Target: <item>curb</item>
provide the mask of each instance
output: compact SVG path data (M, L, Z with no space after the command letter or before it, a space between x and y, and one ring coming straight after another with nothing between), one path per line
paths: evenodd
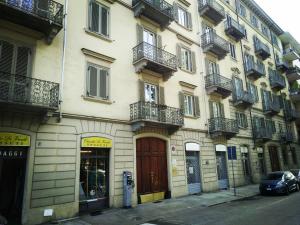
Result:
M248 196L239 197L236 199L234 199L222 202L212 204L207 206L207 207L211 207L224 204L237 201L246 200L256 196L261 195L258 193L253 194Z

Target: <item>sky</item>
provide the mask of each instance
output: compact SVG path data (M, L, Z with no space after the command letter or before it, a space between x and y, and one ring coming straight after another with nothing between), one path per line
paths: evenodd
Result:
M255 0L268 15L285 31L290 32L295 39L300 43L300 1L298 0Z

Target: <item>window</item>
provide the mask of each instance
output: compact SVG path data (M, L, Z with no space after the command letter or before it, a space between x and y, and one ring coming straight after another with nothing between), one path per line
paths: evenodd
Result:
M270 31L269 30L265 25L261 24L261 27L263 35L269 39L270 37Z
M191 13L187 12L186 10L179 6L180 5L175 4L174 7L175 5L174 9L175 13L175 19L178 23L186 28L191 30L192 28L192 22ZM177 14L176 12L177 9Z
M95 97L107 100L109 99L109 72L108 68L106 68L94 65L89 65L88 67L87 80L87 89L86 87L87 92L87 96L91 97Z
M258 26L258 21L257 17L252 14L251 15L250 17L251 23L254 27L258 28L259 24Z
M248 126L247 116L243 113L237 112L236 113L236 119L238 123L238 126L241 128L247 128Z
M179 93L180 101L180 106L183 111L185 116L199 117L200 115L199 98L196 96L191 95L193 94L188 94L181 92Z
M145 83L144 86L145 95L144 93L145 99L145 101L148 102L152 102L157 103L158 101L158 89L156 85L152 85L152 84Z
M276 126L275 121L271 121L272 125L272 133L275 134L276 132Z
M279 47L278 40L275 34L271 33L271 36L272 42L275 46Z
M230 54L232 58L236 59L236 54L235 45L231 43L229 43L230 50Z
M238 6L238 11L239 15L245 18L246 18L247 14L245 6L239 3Z
M259 98L257 88L254 84L250 83L248 83L248 88L252 96L253 97L255 102L258 102L259 100Z
M179 66L180 68L189 72L194 73L196 72L196 68L195 53L188 49L189 48L183 47L179 44L177 44L177 58L179 61Z
M244 30L243 28L244 32L244 36L245 34L244 39L247 40L248 40L248 34L246 29L243 25Z
M93 32L98 33L100 34L108 37L109 35L109 9L105 6L93 0L90 0L89 15L89 30Z

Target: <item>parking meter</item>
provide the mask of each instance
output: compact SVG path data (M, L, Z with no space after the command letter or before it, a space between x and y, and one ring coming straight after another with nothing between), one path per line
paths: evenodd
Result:
M132 173L129 171L124 171L123 174L123 204L124 208L131 208L131 207L132 190L134 186L134 182L132 177Z

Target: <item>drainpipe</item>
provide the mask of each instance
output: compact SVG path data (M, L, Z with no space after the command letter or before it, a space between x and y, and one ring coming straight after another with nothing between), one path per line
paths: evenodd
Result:
M62 68L61 71L60 85L59 98L59 115L58 122L60 122L62 118L62 108L63 96L64 84L65 66L66 47L67 43L67 24L68 6L68 0L65 0L64 5L64 12L63 19L64 17L63 32L63 45L61 63Z

